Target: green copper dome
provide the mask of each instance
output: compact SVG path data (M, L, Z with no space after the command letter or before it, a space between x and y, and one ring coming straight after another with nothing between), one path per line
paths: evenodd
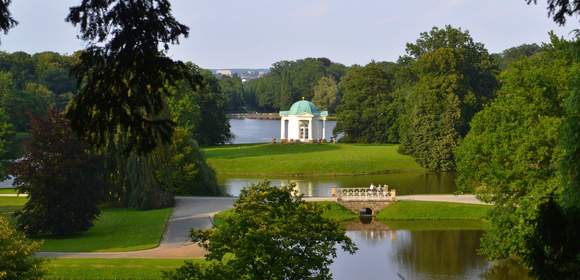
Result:
M326 116L328 115L327 111L324 111L320 112L312 102L305 100L302 100L295 102L291 107L289 111L280 111L280 115L282 116L295 115L303 115L308 114L316 116Z

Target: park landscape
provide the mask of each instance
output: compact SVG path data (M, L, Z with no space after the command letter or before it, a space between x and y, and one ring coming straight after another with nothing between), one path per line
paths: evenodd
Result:
M580 184L578 174L580 159L580 70L578 31L574 31L580 3L520 1L523 8L546 9L550 20L572 31L567 38L550 31L543 43L521 44L493 54L473 35L461 26L441 25L423 31L406 44L397 61L376 61L348 66L323 57L275 61L268 71L248 80L226 71L212 71L169 55L193 32L174 16L173 0L78 0L67 10L66 23L74 27L85 48L68 55L47 51L30 54L22 51L0 52L0 177L15 180L0 190L0 279L389 279L578 279L580 275ZM8 0L0 1L0 29L11 35L21 23ZM268 119L235 121L230 117L242 115ZM341 190L362 189L352 201Z

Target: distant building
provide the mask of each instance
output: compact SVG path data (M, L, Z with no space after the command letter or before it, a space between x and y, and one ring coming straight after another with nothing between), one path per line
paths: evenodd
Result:
M280 111L279 113L281 117L281 140L284 141L290 140L304 142L312 142L312 141L326 138L325 132L326 118L328 115L328 111L319 111L313 103L304 99L294 103L291 107L289 111Z
M232 77L233 75L232 71L230 70L225 69L221 70L217 70L216 73L217 74L221 75L226 76Z

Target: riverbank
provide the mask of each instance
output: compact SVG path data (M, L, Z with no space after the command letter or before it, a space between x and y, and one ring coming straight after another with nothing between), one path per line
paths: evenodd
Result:
M398 153L398 145L324 144L250 144L248 145L232 145L204 148L208 163L215 169L218 175L261 176L329 176L374 174L426 171L418 165L412 157Z

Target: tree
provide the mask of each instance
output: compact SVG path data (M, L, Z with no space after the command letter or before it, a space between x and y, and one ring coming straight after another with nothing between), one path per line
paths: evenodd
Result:
M11 3L11 0L0 0L0 30L1 30L6 34L11 28L15 27L18 23L15 19L11 17L11 14L8 7Z
M568 16L572 16L580 12L580 0L547 0L548 8L548 15L553 17L553 20L557 23L561 25L565 24L567 19L565 18ZM537 0L526 0L528 4L537 3Z
M6 111L10 118L10 121L16 131L21 132L27 131L30 126L30 116L39 117L43 117L46 115L49 108L52 104L52 93L44 86L32 83L28 83L23 90L12 89L6 97L4 101Z
M171 6L169 0L151 0L145 1L123 0L83 0L79 6L71 7L66 21L80 27L81 39L88 41L89 47L80 54L79 64L72 68L80 90L69 106L67 113L74 131L94 145L104 148L117 133L127 134L127 151L135 151L141 154L150 152L161 143L169 143L175 126L166 110L166 97L171 86L183 79L196 83L183 63L175 62L166 56L170 44L178 43L179 37L188 35L188 27L179 23L171 14ZM158 46L164 46L161 51Z
M531 44L525 44L507 49L500 53L492 55L499 65L499 69L503 70L507 68L508 65L525 57L529 57L541 50L541 47L535 43Z
M307 203L298 196L293 196L292 186L279 188L270 186L268 182L263 182L244 189L235 203L233 210L211 229L207 231L192 231L192 238L208 251L206 259L214 262L204 272L199 266L188 264L169 279L201 279L205 275L221 275L212 279L331 279L331 274L328 267L336 255L337 245L341 245L342 249L352 253L356 252L356 247L346 235L339 223L323 217L321 208L314 204Z
M97 206L102 195L103 187L101 160L88 152L86 145L79 141L71 129L68 121L65 117L54 110L50 110L46 120L34 117L31 122L31 139L26 148L26 155L14 165L13 172L16 176L15 185L19 192L28 194L28 199L23 209L17 212L19 228L28 234L45 234L64 235L89 230L100 211Z
M40 246L39 242L30 241L20 232L17 231L12 228L8 220L4 217L0 215L0 279L13 280L30 280L43 279L45 271L42 266L43 262L42 259L36 258L34 256L34 252L38 250Z
M495 75L497 68L483 44L474 42L468 32L447 25L443 30L435 27L429 32L421 33L420 38L414 43L407 44L408 59L411 59L418 81L407 99L401 138L401 151L413 156L421 166L438 171L447 171L454 170L455 166L453 151L462 137L467 133L469 121L492 97L497 85Z
M475 116L471 123L471 129L456 151L459 186L474 191L479 198L494 205L490 215L491 227L482 240L482 253L492 259L515 257L531 268L532 272L541 279L575 279L579 276L578 255L580 244L578 240L578 216L572 215L559 205L563 192L561 169L563 159L572 146L564 148L560 144L562 136L561 128L565 115L565 100L569 98L572 87L570 81L579 74L572 69L577 69L577 43L564 41L552 34L551 43L542 51L532 56L511 64L501 75L501 86L496 99Z
M177 127L173 141L171 145L155 152L156 163L155 174L161 184L164 184L163 189L167 190L174 194L183 195L221 195L223 193L217 183L215 171L207 164L206 159L190 131L182 127Z
M317 105L321 109L330 111L334 111L338 102L338 88L335 80L331 77L321 77L316 84L313 89L313 103Z
M7 176L7 170L9 149L9 145L11 140L13 136L13 132L11 124L9 123L9 119L7 115L0 106L0 180L5 180Z
M245 106L244 97L244 90L243 86L242 81L239 76L235 75L231 77L222 75L218 78L221 91L225 95L227 107L227 111L232 112L239 112L243 111Z
M351 68L343 78L339 85L340 91L342 94L341 103L337 108L336 114L338 121L334 133L345 132L341 141L349 142L370 143L389 143L396 142L398 138L398 134L394 128L398 127L397 118L398 114L397 107L394 84L394 76L391 70L389 72L385 66L375 62L371 63L363 67L356 66Z

